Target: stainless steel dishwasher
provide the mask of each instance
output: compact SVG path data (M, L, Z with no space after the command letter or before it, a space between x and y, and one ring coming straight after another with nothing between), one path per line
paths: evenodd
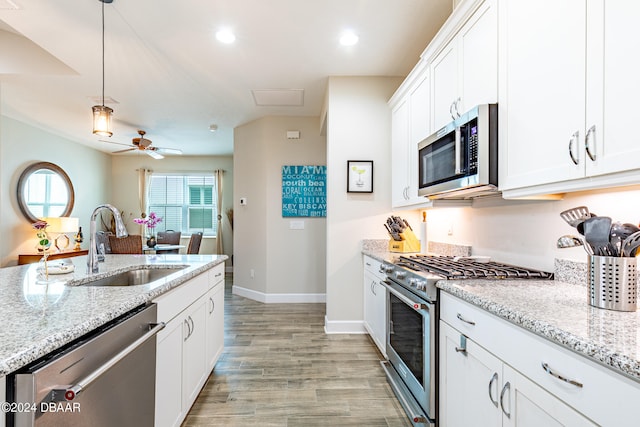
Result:
M154 337L164 327L164 323L156 324L156 305L152 305L142 306L124 315L51 355L17 372L9 378L8 396L15 404L14 419L8 418L8 426L29 426L154 426L156 341Z

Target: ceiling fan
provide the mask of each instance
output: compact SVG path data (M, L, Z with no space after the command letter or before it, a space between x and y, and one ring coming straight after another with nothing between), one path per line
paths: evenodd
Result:
M101 141L113 144L128 146L129 148L113 152L111 154L121 153L135 150L139 150L143 151L154 159L162 159L165 157L161 154L182 154L182 151L178 149L158 147L152 146L152 140L143 137L147 133L142 130L138 130L139 137L133 138L131 144L125 144L113 141L101 140Z

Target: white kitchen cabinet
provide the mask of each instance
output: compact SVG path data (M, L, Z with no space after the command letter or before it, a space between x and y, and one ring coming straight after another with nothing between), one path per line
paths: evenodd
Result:
M636 56L628 54L640 48L640 35L627 30L634 27L640 17L640 3L620 0L605 1L558 2L547 0L532 2L501 0L499 24L501 37L499 78L500 84L499 115L500 163L501 167L500 186L506 197L545 194L637 182L637 176L627 172L638 168L640 145L637 138L625 128L629 114L637 110L636 100L640 94L640 85L634 71L640 63Z
M549 426L592 426L596 425L578 412L543 389L479 345L446 323L442 321L440 327L441 359L440 376L440 426L447 427L485 426L490 427L505 426L530 427Z
M392 107L391 120L391 126L392 132L391 139L392 187L392 207L398 207L405 206L410 203L410 190L409 155L410 146L409 141L409 101L405 98L400 101L396 106ZM417 186L417 179L414 185Z
M441 323L440 382L441 387L447 387L446 380L448 374L443 369L450 363L461 363L450 360L459 352L444 352L449 344L459 342L460 334L467 336L467 353L479 354L475 351L477 345L503 363L502 373L498 371L501 392L508 382L503 399L504 406L500 405L498 394L499 409L512 415L502 421L504 426L557 425L553 422L574 426L607 425L619 427L637 425L637 420L626 415L635 411L640 397L640 383L626 377L550 341L444 292L440 292ZM446 403L440 400L441 413L455 410L455 401ZM483 388L488 398L489 383L493 374L485 380ZM492 389L492 398L495 402L495 389ZM545 424L546 419L556 421Z
M439 129L461 114L480 104L498 102L498 31L497 20L498 14L496 0L487 0L482 2L451 40L430 62L431 76L431 110L433 130Z
M206 298L207 313L206 328L206 359L208 367L207 372L211 372L222 352L224 345L224 333L223 329L224 323L224 283L217 285L207 293Z
M365 328L382 354L386 357L386 334L387 330L386 309L386 289L379 283L385 278L384 274L379 273L380 262L368 256L364 256L364 324Z
M219 265L155 299L158 307L158 321L164 321L167 325L157 336L156 366L156 393L155 426L179 426L200 392L223 349L224 279L224 263Z

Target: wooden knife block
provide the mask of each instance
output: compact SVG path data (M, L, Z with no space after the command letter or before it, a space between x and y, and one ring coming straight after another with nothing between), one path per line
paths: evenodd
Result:
M392 239L390 240L388 248L389 252L406 253L421 252L421 247L420 242L415 235L411 229L406 228L404 232L399 235L403 239L399 241Z

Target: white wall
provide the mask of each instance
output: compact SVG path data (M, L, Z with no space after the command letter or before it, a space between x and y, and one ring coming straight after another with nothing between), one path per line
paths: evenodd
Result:
M90 216L93 209L99 204L109 201L111 189L111 156L88 147L74 142L5 116L0 116L0 233L0 262L2 266L15 265L19 254L35 252L35 234L30 223L20 212L17 202L17 182L22 171L31 164L42 161L54 163L61 167L71 179L75 194L75 204L70 216L78 217L85 234L85 241L82 247L87 247Z
M401 82L402 78L380 77L329 77L327 97L327 174L328 196L327 233L327 303L325 329L329 332L362 332L363 298L361 240L373 238L389 238L382 226L390 212L391 201L390 122L391 115L387 101ZM347 160L374 160L374 192L370 194L346 193Z
M303 301L310 302L324 299L325 287L325 240L326 218L282 218L282 165L326 165L326 147L325 138L319 134L319 117L266 117L236 128L234 135L234 168L235 172L234 205L236 220L235 244L234 292L265 302L288 301ZM288 140L285 133L289 130L300 130L300 140ZM290 230L290 220L304 221L304 230ZM247 205L242 207L239 203L240 198L247 198Z
M610 216L614 221L629 222L638 225L640 219L640 186L586 192L568 193L563 200L551 201L498 201L491 199L475 201L473 208L437 209L428 212L427 217L429 240L449 243L470 244L474 254L491 256L496 260L504 262L552 271L554 267L554 258L559 258L585 262L587 256L582 248L556 249L557 238L565 234L579 235L575 229L566 224L559 215L561 211L578 206L584 205L599 216ZM447 235L450 227L454 231L452 236Z
M233 158L229 156L167 156L161 160L156 160L142 153L134 155L113 156L112 163L112 178L113 188L112 203L120 210L126 212L124 217L129 233L134 234L144 234L144 229L131 220L140 216L140 211L138 193L138 169L142 168L149 169L159 173L178 172L212 172L217 169L225 170L223 181L223 198L222 202L223 220L223 241L224 253L230 257L233 253L233 233L226 215L226 210L233 207L233 183L234 177ZM216 239L211 237L205 237L201 243L200 254L216 254ZM190 236L184 235L181 240L182 244L187 245ZM227 265L231 264L230 260Z

